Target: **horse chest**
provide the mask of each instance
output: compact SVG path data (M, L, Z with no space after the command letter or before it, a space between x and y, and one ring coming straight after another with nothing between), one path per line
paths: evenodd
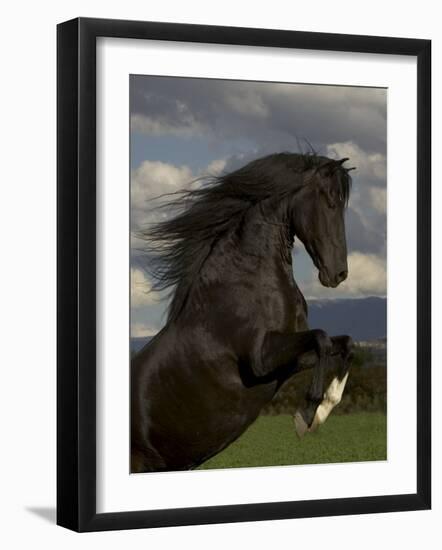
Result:
M294 288L287 284L281 287L264 289L262 293L257 314L263 319L264 323L268 330L297 331L297 321L299 310L299 305L296 292Z

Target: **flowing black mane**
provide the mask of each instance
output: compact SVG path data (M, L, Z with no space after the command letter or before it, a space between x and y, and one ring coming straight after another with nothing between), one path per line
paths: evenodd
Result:
M351 187L351 178L348 170L342 166L342 161L334 161L314 153L301 154L277 153L255 160L235 171L220 176L206 178L200 188L180 191L172 194L172 199L164 206L175 209L175 216L152 226L138 235L146 242L146 252L149 258L146 269L154 281L153 287L156 291L175 287L175 292L169 308L169 320L175 318L181 310L191 285L215 243L224 233L237 224L240 217L252 206L271 197L282 200L296 193L304 184L304 174L307 170L329 166L336 176L334 180L337 187L337 194L343 205L347 205Z

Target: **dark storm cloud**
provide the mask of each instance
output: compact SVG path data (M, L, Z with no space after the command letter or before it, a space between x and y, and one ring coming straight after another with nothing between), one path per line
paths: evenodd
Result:
M252 136L258 146L293 147L297 138L306 138L316 147L320 148L334 142L351 141L367 151L381 151L385 150L386 130L386 91L381 89L334 86L322 86L283 84L162 77L138 77L132 77L131 88L131 112L138 122L137 129L142 131L144 119L146 131L160 133L182 133L184 128L190 133L201 134L220 139L241 135Z
M136 133L145 133L151 136L179 136L187 140L199 136L225 143L242 136L251 146L240 153L228 155L223 161L225 172L229 172L259 157L278 151L298 149L298 138L302 147L307 148L306 139L322 154L335 158L350 157L350 165L356 165L353 190L346 222L349 251L385 256L386 215L376 199L385 197L386 175L386 90L369 88L281 84L166 77L132 76L130 89L131 99L132 130ZM193 175L186 172L187 168L150 162L146 163L133 174L133 221L138 224L139 219L148 219L145 210L146 193L158 194L169 191L172 183L178 188L184 188Z

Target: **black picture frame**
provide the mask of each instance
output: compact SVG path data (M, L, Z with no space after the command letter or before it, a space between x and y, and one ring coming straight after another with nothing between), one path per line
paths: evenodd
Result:
M92 531L280 519L429 509L431 505L431 348L430 278L431 174L431 40L365 36L164 23L80 18L62 23L57 27L57 93L58 224L57 303L58 326L57 379L57 524L76 531ZM108 37L317 50L414 56L417 60L417 302L417 493L367 497L235 505L109 513L96 513L96 180L96 41L97 37Z

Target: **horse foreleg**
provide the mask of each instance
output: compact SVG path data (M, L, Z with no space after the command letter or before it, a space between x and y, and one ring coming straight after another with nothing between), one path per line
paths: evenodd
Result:
M324 394L322 401L317 408L315 414L312 424L308 429L309 432L316 430L318 426L324 423L334 408L340 403L348 377L354 345L350 336L337 336L331 338L333 345L331 356L340 356L343 360L337 374L332 380ZM300 423L298 434L301 436L308 430ZM296 414L295 416L295 426L297 423Z
M323 424L326 420L334 408L340 403L348 376L348 371L342 380L334 378L324 394L322 402L318 405L312 424L308 430L310 432L315 431L319 425Z
M307 394L307 407L295 415L295 422L298 434L302 435L312 425L318 405L323 401L324 389L324 372L328 365L328 361L333 348L332 340L324 331L316 329L292 334L287 334L272 332L266 335L262 348L261 361L257 366L261 376L268 376L271 371L274 375L280 370L297 364L297 360L301 355L311 351L315 352L317 357L311 385Z
M307 396L307 406L303 409L298 409L294 416L294 420L296 431L299 437L302 438L306 432L316 429L315 421L317 421L318 411L324 400L324 373L327 366L328 366L329 354L323 356L319 355L317 363L314 369L313 377Z

